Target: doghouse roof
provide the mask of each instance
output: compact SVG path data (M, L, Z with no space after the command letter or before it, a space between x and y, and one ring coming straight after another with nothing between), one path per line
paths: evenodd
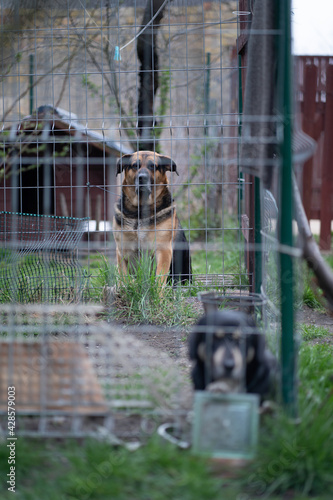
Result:
M50 105L39 106L36 112L23 118L15 130L11 129L12 133L15 133L14 137L9 137L10 140L15 140L15 136L18 131L31 131L40 129L41 133L49 128L50 132L56 130L73 137L79 142L84 142L102 151L105 149L107 153L117 156L124 154L132 153L132 150L120 143L109 138L103 133L96 132L87 128L87 127L80 123L76 114Z

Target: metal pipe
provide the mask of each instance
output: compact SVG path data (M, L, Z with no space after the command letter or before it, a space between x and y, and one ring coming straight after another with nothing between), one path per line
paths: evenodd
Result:
M34 60L34 55L30 53L29 58L29 88L30 86L29 93L29 108L30 116L33 112L34 106Z

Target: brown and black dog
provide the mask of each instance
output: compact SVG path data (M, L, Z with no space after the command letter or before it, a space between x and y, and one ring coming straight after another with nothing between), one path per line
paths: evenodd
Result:
M169 189L166 172L174 172L178 175L176 163L170 158L151 151L139 151L132 154L126 154L117 161L117 175L124 171L121 197L115 205L115 214L113 222L113 230L116 246L118 270L122 273L128 273L137 261L141 252L148 252L156 258L156 274L161 276L163 285L169 279L173 283L191 281L192 273L189 246L177 215L176 208Z
M206 390L220 392L240 392L255 393L260 395L262 400L273 395L277 378L278 367L276 359L266 346L264 334L260 331L252 317L244 312L224 309L211 312L201 318L189 336L189 354L194 363L192 374L192 379L195 390Z

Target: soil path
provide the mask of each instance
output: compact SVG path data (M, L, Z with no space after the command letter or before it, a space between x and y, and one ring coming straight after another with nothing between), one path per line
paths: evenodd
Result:
M184 329L178 328L146 326L136 326L123 327L128 331L143 342L159 351L168 353L173 358L178 361L181 367L188 370L190 366L190 362L188 358L188 345L187 338L192 326L190 324L189 327ZM333 343L333 317L326 313L315 310L305 306L301 310L296 312L295 319L297 323L310 325L321 326L328 329L328 335L317 340L315 339L311 342L316 343ZM198 315L203 314L203 308L201 303L196 299L190 299L196 303L192 304L198 309Z

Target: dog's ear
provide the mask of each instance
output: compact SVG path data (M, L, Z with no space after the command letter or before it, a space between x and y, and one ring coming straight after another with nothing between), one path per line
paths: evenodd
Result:
M130 165L132 161L132 154L127 154L125 155L124 155L117 160L117 170L116 175L120 174L124 168L125 167Z
M197 327L190 333L189 340L189 355L190 359L195 360L199 359L199 346L203 344L204 344L204 335L200 332L202 331L197 331Z
M159 161L159 165L163 167L166 170L171 172L175 172L178 176L179 174L177 170L177 166L175 162L169 157L167 156L159 155L158 159Z
M194 360L199 358L199 346L205 342L207 326L207 317L203 316L193 328L191 333L189 337L189 357Z

